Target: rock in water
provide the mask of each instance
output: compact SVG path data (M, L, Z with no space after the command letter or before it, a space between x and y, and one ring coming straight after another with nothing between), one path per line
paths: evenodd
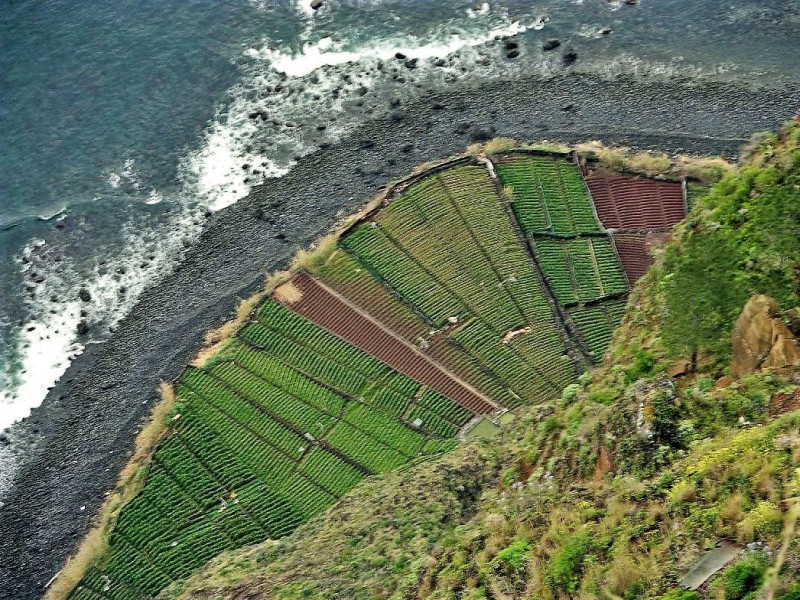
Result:
M550 39L545 41L542 47L543 51L549 51L553 50L557 48L561 45L560 41L557 39Z
M319 10L323 5L323 0L312 0L310 4L311 8L314 10Z
M800 365L800 348L795 337L786 325L778 318L779 306L775 299L765 295L755 295L747 302L732 331L732 344L733 354L731 371L734 377L742 377L764 368L776 368Z

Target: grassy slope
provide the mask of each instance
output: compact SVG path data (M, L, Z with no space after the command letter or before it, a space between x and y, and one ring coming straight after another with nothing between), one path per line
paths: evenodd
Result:
M727 177L694 211L661 265L641 281L605 364L551 404L532 409L499 439L472 443L439 460L373 480L351 492L338 506L286 539L219 557L187 582L163 592L163 598L660 598L800 598L800 538L792 534L800 485L800 411L769 419L766 400L777 391L793 389L797 373L760 373L724 387L713 385L728 365L730 324L751 292L775 293L785 310L798 303L794 268L800 261L793 208L800 205L798 186L800 126L796 121L779 135L762 140L738 174ZM724 538L756 543L755 550L714 579L700 595L677 592L677 580L705 550ZM679 357L697 353L697 370L677 383L663 374ZM688 332L689 321L679 318L682 304L707 309ZM709 243L726 245L729 254L709 253ZM771 579L765 569L779 561L782 569ZM688 304L687 290L698 295ZM739 424L740 416L755 426Z

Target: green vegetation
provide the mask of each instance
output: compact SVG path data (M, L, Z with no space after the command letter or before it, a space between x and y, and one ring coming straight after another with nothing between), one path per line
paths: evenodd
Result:
M221 552L288 534L300 524L319 514L370 474L386 472L425 454L450 449L443 437L452 437L472 413L353 347L271 300L261 305L256 320L245 325L233 341L202 368L188 368L179 381L171 425L152 458L142 490L123 508L103 559L87 572L72 598L138 599L157 594L166 585L185 576ZM423 414L421 430L406 421L405 413L413 409Z
M535 252L542 271L558 303L565 308L573 307L569 314L580 337L580 342L591 360L599 360L610 342L612 332L619 323L624 309L624 301L618 301L628 293L628 283L610 237L602 233L602 228L596 217L588 192L577 168L568 158L517 153L504 158L496 167L502 184L513 194L512 207L522 230ZM594 303L587 308L584 303Z
M664 264L640 281L604 365L546 402L529 408L496 438L471 442L443 457L371 481L350 492L346 502L282 540L224 555L187 581L170 587L161 598L388 598L397 599L600 598L692 600L772 597L785 600L797 597L800 586L800 541L794 533L800 484L800 411L769 415L769 401L776 393L796 390L797 369L761 372L736 380L719 380L729 362L728 329L703 329L696 370L676 381L664 373L693 346L675 347L666 334L680 314L698 309L690 300L680 305L669 296L688 271L673 268L684 260L695 262L692 272L725 268L731 286L747 290L738 306L726 298L735 317L750 292L774 291L785 307L797 302L785 283L795 265L776 262L770 239L781 246L783 225L771 239L751 228L750 235L765 242L759 253L751 249L754 270L737 279L742 265L734 260L715 266L718 255L701 256L698 250L721 229L744 235L716 211L714 200L724 201L730 181L725 180L697 205L686 230L669 250ZM742 171L778 170L770 185L750 194L748 212L731 211L730 217L745 225L761 197L769 204L781 197L787 220L799 203L797 183L799 123L769 141ZM696 592L682 590L679 581L704 554L723 538L741 544L742 553ZM753 289L765 264L777 269L778 280ZM764 590L772 568L780 569L769 592Z
M797 167L800 162L800 128L795 124L776 136L768 136L763 144L752 149L748 165L727 176L703 199L698 201L690 219L680 232L680 245L674 245L667 253L660 276L666 310L672 317L664 323L663 339L666 349L677 355L707 354L727 357L730 350L729 339L718 334L729 331L747 298L757 291L775 297L785 310L798 304L796 270L800 255L800 204L796 198L799 179ZM691 312L684 309L687 305L695 307Z
M456 325L447 335L481 371L492 373L506 390L504 401L509 406L538 401L556 393L575 376L576 368L567 356L567 349L530 254L498 196L495 186L485 169L472 166L458 166L413 184L378 214L372 222L361 225L342 241L343 248L362 265L361 272L371 274L434 329L443 330ZM520 334L504 340L507 334L515 331Z

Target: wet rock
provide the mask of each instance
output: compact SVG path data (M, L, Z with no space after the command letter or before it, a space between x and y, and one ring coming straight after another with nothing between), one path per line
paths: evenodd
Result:
M565 66L570 66L574 64L577 60L578 56L575 51L569 51L562 56L563 62Z
M549 39L543 43L542 49L545 51L550 51L560 47L561 43L558 39Z
M44 282L45 278L44 276L38 273L34 272L32 273L31 274L31 278L34 283L40 283Z
M443 104L439 102L434 102L432 105L432 109L435 110L442 110L446 108L447 107Z
M436 59L433 64L437 67L443 67L447 65L447 63L444 59L438 58L440 59Z
M507 39L504 44L504 46L506 50L514 50L518 49L519 45L518 41L516 39L512 38L511 39Z
M417 57L412 59L408 60L404 63L404 64L406 68L411 69L416 69L418 61Z
M513 59L518 58L520 54L519 50L510 50L505 56L509 59Z
M318 10L323 6L324 2L323 0L311 0L310 5L310 7L314 10Z
M611 28L607 27L600 29L600 33L603 35L607 35L611 34L613 30Z
M259 119L264 121L268 120L269 117L267 113L263 111L255 111L248 114L249 119L254 120L259 120Z
M570 112L574 110L575 108L574 104L567 104L560 109L565 112Z
M91 300L91 295L89 291L85 288L80 288L78 295L81 301L86 302L90 302Z
M404 153L408 153L412 151L414 149L414 145L411 143L406 143L401 147L401 151Z
M470 130L470 139L475 142L480 142L487 141L493 138L496 132L495 128L491 126L485 127L475 127Z
M406 55L400 52L397 52L395 55L395 59L400 60L404 60L407 58Z
M76 329L77 333L77 334L82 336L87 334L88 333L90 328L89 327L85 320L81 320L78 324Z

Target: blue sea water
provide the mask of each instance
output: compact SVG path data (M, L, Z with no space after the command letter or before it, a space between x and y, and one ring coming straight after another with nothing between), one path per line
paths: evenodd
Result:
M570 47L581 57L573 68L602 74L634 73L646 76L739 79L749 85L798 78L800 6L796 1L641 0L636 6L602 0L515 0L480 2L453 0L327 0L321 11L312 11L309 0L137 0L0 0L0 429L27 415L87 343L101 343L143 290L169 271L198 233L208 213L236 201L266 176L284 174L296 158L344 135L366 119L375 118L396 99L408 100L426 91L527 72L549 76L564 71L560 53ZM523 50L519 59L506 59L501 38L516 34ZM420 60L416 69L396 68L396 51ZM543 53L541 43L550 37L562 40L561 50Z

